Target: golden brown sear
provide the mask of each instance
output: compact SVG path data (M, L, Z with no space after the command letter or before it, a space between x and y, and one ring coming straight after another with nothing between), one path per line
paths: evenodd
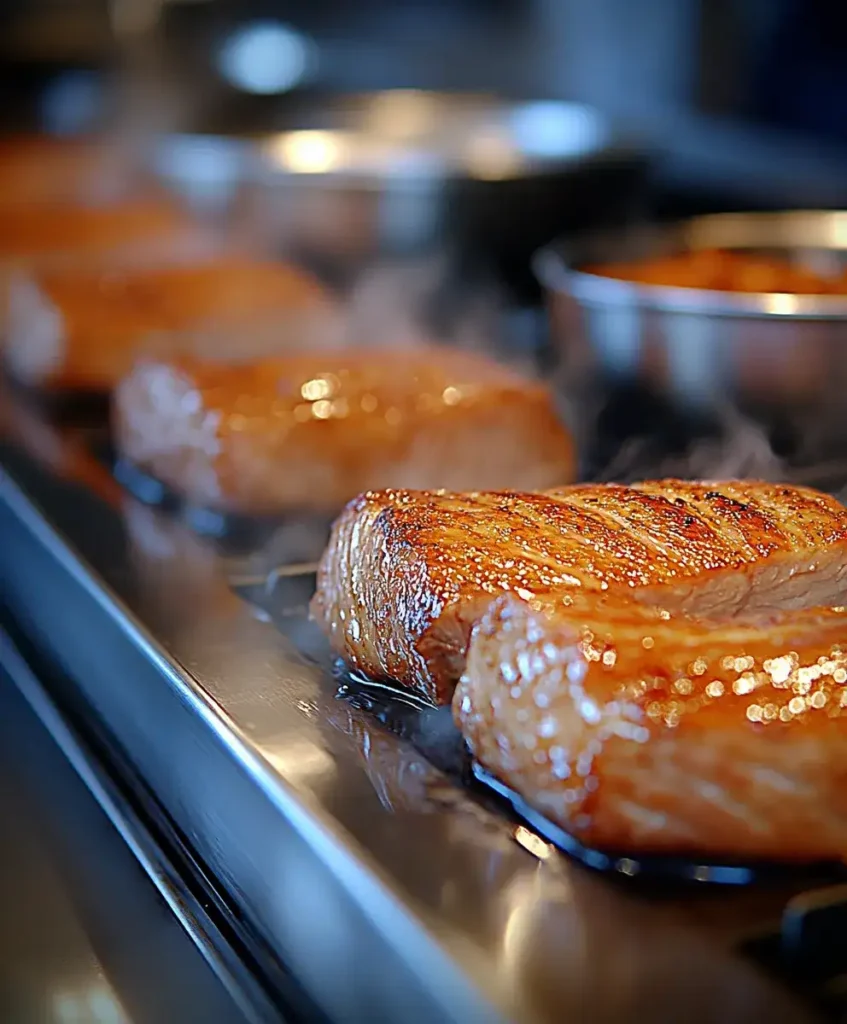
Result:
M322 286L308 274L292 266L236 256L220 256L205 262L150 268L112 268L102 264L93 269L57 268L32 272L13 281L11 286L5 359L14 377L38 388L110 391L131 368L141 352L158 349L199 351L213 358L237 360L274 352L292 342L308 343L321 318L331 321L335 306Z
M84 138L71 139L37 135L18 135L0 139L0 208L56 204L71 201L102 201L119 194L132 184L128 159L115 147L101 140Z
M700 622L612 596L579 593L571 603L531 604L508 594L494 604L472 634L466 670L453 699L454 716L477 760L551 819L592 847L632 854L659 853L810 862L843 859L847 850L847 618L844 607L756 615L741 623Z
M698 483L664 480L627 487L616 485L581 485L540 493L503 492L438 494L396 490L366 493L351 503L337 521L321 564L312 612L328 634L335 652L371 677L396 681L441 702L449 701L464 666L470 632L497 595L511 593L526 600L552 596L565 601L580 593L614 594L692 615L724 620L741 615L838 603L847 587L847 511L836 500L811 489L756 482Z
M299 508L336 509L360 490L390 485L428 487L544 486L573 476L573 452L570 437L559 422L549 391L484 357L442 349L424 348L403 351L348 349L285 356L237 366L222 366L197 358L155 359L141 362L117 388L113 423L121 453L196 503L221 509L253 513L272 513ZM368 539L362 534L362 553L367 557Z
M393 491L365 494L349 505L336 524L320 568L313 613L328 633L334 650L371 677L394 680L443 703L453 698L453 714L476 760L540 811L592 847L633 856L656 853L808 861L843 858L847 849L847 731L843 717L847 708L847 510L830 497L806 488L753 482L697 483L663 480L632 486L573 486L543 493L429 494Z
M0 261L30 264L34 261L56 260L71 255L76 259L86 259L118 249L125 249L173 239L176 234L188 230L191 225L184 213L169 203L156 198L139 198L106 205L88 205L73 203L33 207L24 206L0 207Z
M693 251L642 261L588 265L581 268L586 273L642 284L741 293L790 293L802 295L847 296L847 270L829 276L776 257L729 250L710 249Z

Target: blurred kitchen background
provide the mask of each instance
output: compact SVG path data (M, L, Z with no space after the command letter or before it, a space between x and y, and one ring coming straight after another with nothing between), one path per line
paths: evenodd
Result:
M617 0L366 0L352 4L339 0L110 0L3 0L2 51L3 120L15 125L41 115L56 128L73 129L93 117L115 115L117 103L130 102L133 89L146 77L146 100L158 126L194 132L260 132L282 129L297 119L305 105L330 102L333 96L398 89L492 94L513 99L554 99L584 104L601 117L612 134L640 147L655 160L656 202L663 211L718 206L844 204L847 172L842 150L847 140L847 11L825 0Z
M497 296L511 346L525 349L542 363L551 350L532 255L552 240L594 229L677 219L711 211L847 208L847 8L824 0L363 0L110 0L3 0L0 71L4 128L73 134L102 128L155 163L158 172L210 217L225 216L256 243L306 263L340 288L360 287L360 310L372 308L374 335L392 333L411 302L426 308L434 331ZM613 401L605 462L635 427L663 414L647 396L627 394L619 430ZM367 274L382 266L369 298Z
M369 127L407 147L405 164L393 155L393 175L431 179L446 147L451 176L510 180L509 203L478 211L494 244L512 249L503 268L516 286L527 287L530 279L521 273L525 250L546 234L631 215L677 216L710 210L845 206L847 199L847 10L825 0L562 0L313 0L74 0L2 0L2 119L8 127L42 126L71 133L104 124L194 135L264 135L296 129ZM521 104L510 120L478 122L474 139L463 126L465 153L457 154L456 139L434 139L445 120L445 103L462 96L489 97ZM235 161L232 149L184 146L169 157L211 197L221 192ZM302 137L277 151L278 162L296 170L321 170L346 159L327 135ZM411 212L398 202L394 234L416 243L425 231L419 208L415 224L398 223ZM568 189L527 188L525 181L566 171L573 177ZM374 153L358 159L357 173L386 172L392 157ZM369 122L351 96L399 91L399 96L370 97ZM590 160L594 171L587 181L577 171ZM422 93L449 94L428 105Z

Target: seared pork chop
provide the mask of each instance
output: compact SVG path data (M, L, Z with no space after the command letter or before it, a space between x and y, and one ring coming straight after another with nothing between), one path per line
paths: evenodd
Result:
M620 593L644 603L718 619L777 609L795 609L839 603L847 585L847 510L831 497L810 489L758 482L694 483L666 480L632 486L579 485L542 493L510 492L443 494L396 490L366 493L353 501L337 521L320 567L312 614L326 629L335 652L371 677L394 680L442 703L448 701L464 666L470 631L495 597L508 591L526 599L550 595L562 598L583 592Z
M122 251L128 247L147 247L157 243L156 253L166 252L165 245L173 246L176 238L182 233L195 230L195 226L177 206L154 196L140 196L109 204L93 205L72 202L33 206L25 204L0 205L0 261L30 265L47 261L56 262L63 256L77 261Z
M0 208L14 208L55 205L71 200L94 202L107 200L142 184L138 171L133 168L130 154L102 140L35 135L11 135L0 140Z
M57 267L32 270L15 276L11 282L5 358L11 373L22 382L44 389L111 391L132 368L141 355L163 351L169 356L188 351L213 358L235 361L271 355L297 343L305 345L332 326L335 306L323 287L311 276L292 266L222 253L213 258L164 266L116 267L108 263L86 268ZM271 321L272 330L263 329L266 319Z
M125 378L116 392L114 422L120 453L196 503L246 513L277 513L299 508L338 509L356 493L370 487L395 486L448 487L547 486L573 476L573 451L570 437L559 421L549 391L484 357L429 347L400 352L351 348L287 355L235 367L189 357L143 361Z

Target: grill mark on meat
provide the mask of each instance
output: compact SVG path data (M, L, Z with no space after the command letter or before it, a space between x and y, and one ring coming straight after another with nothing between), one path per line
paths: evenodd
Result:
M645 583L654 575L654 568L663 568L670 577L675 569L676 558L672 548L663 542L649 530L633 528L633 523L626 515L608 507L597 507L602 499L595 497L580 498L576 493L568 499L578 509L591 510L603 520L607 532L611 532L619 535L623 532L632 534L634 540L641 545L650 558L649 570L645 567Z
M675 504L684 509L690 508L715 530L720 530L744 559L750 561L775 549L776 545L772 540L764 544L755 542L756 535L770 534L778 529L778 525L771 517L748 503L743 503L716 490L690 486L687 495L677 494L675 488L670 487L667 492ZM656 485L646 483L638 485L638 489L648 493L656 493Z
M648 534L638 535L629 529L621 531L620 520L599 504L600 498L579 497L579 488L574 487L573 492L560 491L547 495L534 496L534 502L542 516L559 514L566 528L560 531L557 541L561 544L562 538L589 547L596 557L603 557L612 546L624 551L626 561L632 566L651 564L653 573L660 569L670 573L672 569L672 564L661 544ZM605 571L614 574L617 559L607 559ZM565 523L565 509L568 517Z
M630 532L647 547L652 547L669 567L669 576L677 575L680 569L710 568L737 563L738 555L714 529L699 516L692 516L662 494L642 492L636 488L619 487L611 494L600 499L604 501L601 511L616 532ZM575 494L569 499L584 506L587 498ZM650 571L654 581L657 575L652 565Z
M604 580L626 582L631 578L631 573L621 574L621 562L604 558L604 538L608 548L609 522L600 511L585 507L558 495L505 494L492 496L491 507L504 517L518 516L526 532L519 542L530 560L549 569L556 579L563 571L580 578L582 585L596 586ZM630 535L616 530L615 544L625 549L625 563L633 567L642 559L651 558L666 561L656 547ZM562 560L562 537L577 546L575 554L582 556L580 560Z
M833 515L834 499L808 488L786 488L779 485L758 484L755 502L764 509L778 525L779 530L792 544L810 547L830 543L834 540L844 538L847 534L843 517ZM739 499L744 497L743 484L733 483L725 484L725 491L731 496ZM747 495L748 503L752 499Z

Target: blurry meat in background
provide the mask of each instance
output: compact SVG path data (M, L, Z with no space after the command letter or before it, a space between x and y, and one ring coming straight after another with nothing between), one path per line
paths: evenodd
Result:
M256 250L298 261L353 299L359 331L384 339L486 337L492 346L550 371L558 358L550 346L531 255L554 238L716 210L834 208L847 205L847 176L840 97L847 91L839 17L828 4L754 0L595 0L449 0L272 2L228 0L116 0L67 4L7 2L6 30L0 45L0 84L6 128L72 134L104 128L207 216L221 218ZM593 473L620 466L617 437L649 436L676 447L668 465L690 457L702 472L701 433L717 448L715 467L749 466L750 424L732 408L690 411L632 381L597 397L576 378L563 381L570 417L590 421L588 435L622 422L590 458ZM744 423L746 442L739 443L733 423ZM727 444L747 453L727 458Z
M343 95L398 89L492 94L515 99L560 99L588 105L632 132L659 156L658 198L667 190L688 192L690 213L715 204L723 191L753 205L831 205L843 201L847 176L837 147L842 135L838 16L829 4L752 0L650 0L635 7L624 0L603 0L587 5L571 0L430 0L399 4L370 0L351 7L339 0L263 3L230 0L119 0L65 4L9 0L2 44L4 120L24 125L43 112L55 126L81 127L88 116L105 118L132 89L126 71L146 77L145 86L159 129L208 132L265 132L294 126L302 105ZM120 68L121 91L105 88Z

